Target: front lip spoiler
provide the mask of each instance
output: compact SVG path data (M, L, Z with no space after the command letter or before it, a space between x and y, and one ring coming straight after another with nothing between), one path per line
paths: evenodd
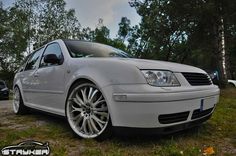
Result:
M141 134L146 135L165 135L174 133L189 129L195 127L199 126L201 124L209 119L210 119L212 114L211 114L196 120L181 124L176 124L178 125L164 127L154 128L137 128L123 127L115 126L114 128L114 132L118 134L133 135L137 135Z

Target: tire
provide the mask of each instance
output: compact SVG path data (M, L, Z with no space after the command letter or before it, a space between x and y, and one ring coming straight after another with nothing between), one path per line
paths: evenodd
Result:
M13 103L13 110L15 114L19 115L23 115L27 113L28 111L28 109L24 104L20 90L17 86L14 88Z
M232 83L230 83L228 84L229 88L236 88L236 86Z
M112 132L112 128L111 124L110 117L108 110L108 106L102 93L93 83L85 82L83 83L77 83L72 86L69 92L66 103L66 117L69 124L74 133L80 138L89 139L95 139L99 141L105 140L106 139L110 137Z

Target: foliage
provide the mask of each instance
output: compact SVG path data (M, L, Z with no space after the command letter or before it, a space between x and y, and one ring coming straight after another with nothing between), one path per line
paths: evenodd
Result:
M18 67L21 61L24 57L24 52L27 46L27 35L29 32L27 28L26 19L27 21L27 14L19 9L17 6L11 8L7 10L4 10L2 5L0 2L0 19L1 23L0 28L0 76L1 78L9 81L10 80L14 77L14 74Z
M126 45L124 43L124 39L123 41L120 37L112 39L110 37L110 31L107 27L103 25L103 20L101 19L99 19L99 22L95 30L92 30L88 27L83 29L82 32L82 38L85 40L92 41L94 42L106 44L125 51L127 50Z
M32 0L17 0L15 4L17 6L28 15L29 15L27 21L30 33L32 34L29 37L29 42L33 44L34 44L34 49L35 49L50 41L60 38L63 39L69 39L76 38L80 36L80 24L77 19L75 15L75 10L73 9L66 10L65 7L66 4L64 0L38 0L40 1Z
M129 34L130 30L132 30L130 24L131 26L131 24L130 20L126 17L122 17L120 23L118 24L119 26L118 34L119 38L123 40L124 42L126 38Z

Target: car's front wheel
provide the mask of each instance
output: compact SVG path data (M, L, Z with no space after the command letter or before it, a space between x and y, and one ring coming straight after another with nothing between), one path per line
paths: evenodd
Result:
M111 132L111 127L108 109L108 107L104 97L102 93L94 84L90 83L85 83L81 84L77 83L78 84L73 85L71 89L70 90L69 95L67 99L66 110L66 115L70 126L75 133L79 136L83 138L91 138L102 139L102 140L110 136Z

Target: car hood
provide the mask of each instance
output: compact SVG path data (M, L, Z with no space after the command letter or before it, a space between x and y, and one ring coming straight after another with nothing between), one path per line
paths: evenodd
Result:
M119 58L118 60L123 63L125 63L133 65L140 69L154 69L169 70L175 72L191 72L202 73L206 73L206 72L199 68L187 65L176 63L164 61L151 60L141 59L135 59Z
M102 64L107 67L108 66L110 66L110 64L119 66L120 64L130 66L134 66L138 68L138 69L142 69L165 70L169 70L173 72L189 72L202 73L206 73L206 72L199 68L187 65L176 63L164 61L150 60L143 59L125 58L91 58L93 57L88 58L74 59L75 60L75 64L79 63L81 68L81 64L76 61L81 61L86 62L85 64L89 65L93 65L91 64L98 66Z

